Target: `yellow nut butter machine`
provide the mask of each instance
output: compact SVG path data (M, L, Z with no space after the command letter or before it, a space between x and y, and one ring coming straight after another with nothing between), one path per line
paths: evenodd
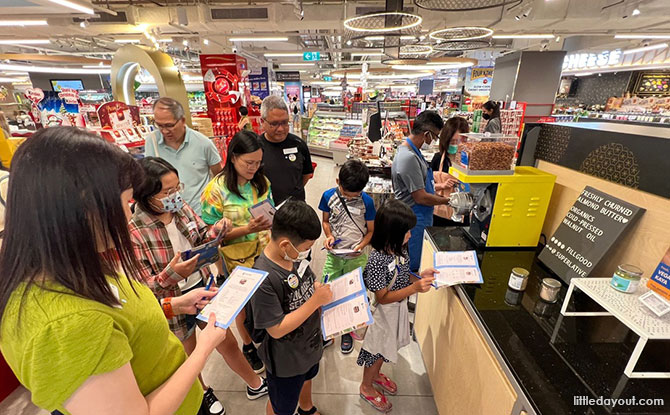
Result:
M512 171L501 171L502 174L488 174L471 170L467 173L458 167L451 167L448 172L460 181L464 191L452 193L449 204L454 208L455 214L470 214L470 226L465 229L467 235L478 245L484 247L535 247L538 243L551 197L556 177L533 167L519 166Z

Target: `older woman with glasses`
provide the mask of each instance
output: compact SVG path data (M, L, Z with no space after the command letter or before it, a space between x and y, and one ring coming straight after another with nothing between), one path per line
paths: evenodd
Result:
M211 229L183 200L181 194L183 187L177 170L168 161L154 157L146 157L139 162L144 172L144 180L134 191L133 196L137 204L129 226L130 234L139 263L143 279L159 300L169 297L178 296L185 292L204 286L204 282L211 274L208 266L197 268L198 255L184 262L181 257L182 253L228 232L232 227L230 220L222 218L214 223ZM264 380L258 377L244 358L234 336L230 335L216 348L228 364L247 384L247 398L255 399L267 393ZM178 315L169 317L169 328L181 341L187 354L191 354L196 347L195 325L195 317ZM206 387L204 381L200 377L205 393L201 410L205 415L216 414L223 414L225 410L214 394L212 388Z
M241 266L251 267L258 256L269 242L271 222L264 217L252 218L249 208L267 200L272 203L272 194L269 181L263 173L263 151L259 137L252 131L243 130L235 134L228 147L228 156L223 171L208 184L202 196L202 219L212 225L225 218L231 220L233 228L224 238L225 244L222 251L227 272L232 272L234 267ZM264 370L264 366L257 354L251 338L244 328L244 310L236 319L236 325L244 344L243 351L250 365L258 374Z
M289 109L281 97L275 96L268 96L262 101L261 110L262 125L264 132L261 136L261 143L263 147L263 161L265 168L265 172L272 185L275 203L280 204L289 197L305 201L305 185L311 177L314 171L309 150L305 142L296 135L289 133Z

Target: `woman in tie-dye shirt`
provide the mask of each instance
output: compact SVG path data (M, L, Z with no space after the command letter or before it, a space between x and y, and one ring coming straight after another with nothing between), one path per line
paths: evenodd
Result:
M250 207L267 199L273 204L269 180L264 176L262 165L263 152L259 137L252 131L243 130L235 134L228 147L228 156L223 171L208 184L201 197L202 207L202 219L208 224L212 224L224 218L231 219L234 228L225 235L225 245L232 245L252 241L259 240L259 254L269 242L269 230L272 224L265 218L254 219L249 212ZM238 329L245 345L243 351L253 369L258 373L262 371L264 367L256 352L250 337L244 328L244 311L236 319Z

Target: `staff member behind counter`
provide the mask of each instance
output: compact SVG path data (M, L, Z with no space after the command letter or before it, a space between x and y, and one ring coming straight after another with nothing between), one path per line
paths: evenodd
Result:
M296 135L289 133L289 110L282 98L277 96L268 96L263 101L261 107L261 115L264 132L261 136L261 140L263 148L263 164L266 177L270 180L274 201L277 206L289 197L305 201L305 185L310 179L313 172L311 157L306 143Z
M418 270L420 262L423 233L424 229L433 224L433 206L445 204L449 201L444 197L435 195L435 189L432 169L419 150L424 145L430 145L433 140L437 140L444 125L441 115L434 111L424 111L416 117L410 136L399 148L392 165L392 179L395 197L409 206L414 212L417 218L417 224L411 231L411 236L409 243L410 269L414 271Z

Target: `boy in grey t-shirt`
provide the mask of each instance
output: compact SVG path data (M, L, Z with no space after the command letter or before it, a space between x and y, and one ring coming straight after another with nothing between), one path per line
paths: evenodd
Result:
M268 413L279 415L293 415L296 407L299 413L316 413L311 397L311 380L317 375L322 354L322 341L319 309L333 299L330 287L316 282L307 259L312 246L321 233L320 223L314 210L303 201L288 201L275 213L271 234L271 240L255 263L254 268L267 271L268 275L251 300L254 328L267 331L258 350L260 357L266 365L269 394Z

